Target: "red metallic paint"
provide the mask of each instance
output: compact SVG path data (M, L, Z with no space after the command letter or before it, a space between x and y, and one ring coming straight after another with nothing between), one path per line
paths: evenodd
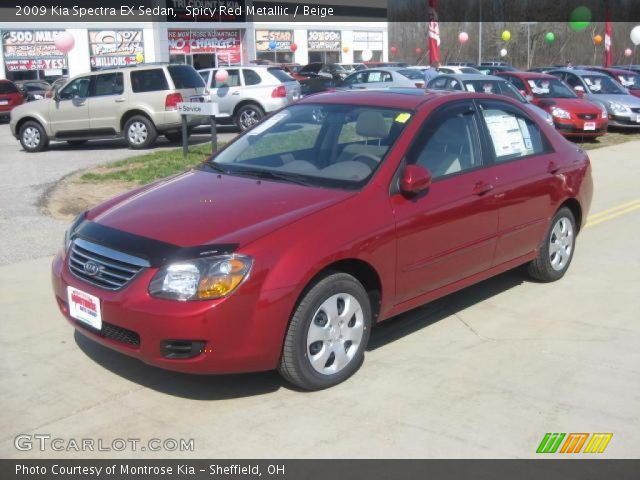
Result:
M301 103L341 103L405 108L416 113L367 186L357 192L310 187L193 171L125 194L91 210L87 217L104 225L184 246L206 243L239 243L238 252L255 258L251 275L230 297L212 301L179 302L150 297L147 288L157 269L146 269L122 291L106 291L90 285L70 275L63 252L53 262L53 287L62 313L80 332L109 347L158 367L192 373L215 373L269 370L277 367L288 322L299 299L313 278L332 266L359 265L372 269L381 289L378 322L533 259L553 215L564 202L575 202L585 219L593 196L589 160L585 153L541 121L536 121L551 143L555 153L493 166L433 182L426 194L411 199L393 191L391 187L409 147L425 119L437 108L453 100L476 98L495 100L495 96L475 93L428 92L423 96L373 92L343 92L315 95ZM137 350L93 334L68 317L66 302L66 285L74 286L101 298L104 321L138 332L142 342ZM206 352L188 360L172 360L161 357L160 341L164 339L206 340ZM478 182L492 186L478 195ZM504 97L503 101L521 109L519 103Z
M10 113L12 109L24 103L24 98L22 94L16 88L16 92L10 93L0 93L0 104L0 113L0 117L6 116ZM6 80L0 80L0 83L11 85L13 83L7 80ZM4 104L5 100L8 103Z

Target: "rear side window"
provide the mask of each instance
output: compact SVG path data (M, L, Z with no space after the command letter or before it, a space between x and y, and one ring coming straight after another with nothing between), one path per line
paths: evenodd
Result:
M215 77L216 73L215 70L212 75L212 88L235 87L241 85L240 80L240 74L238 69L231 69L227 70L228 74L228 79L224 82L217 81Z
M13 83L7 82L0 82L0 94L8 94L19 93L18 89L17 88Z
M537 124L511 106L498 102L479 102L480 108L490 139L490 143L493 148L495 161L499 163L519 158L542 154L551 150L550 145L540 130Z
M200 76L194 68L188 65L169 65L167 68L176 89L182 89L201 88L205 86L203 79Z
M261 78L258 73L257 74L254 70L246 69L244 70L243 71L244 81L245 85L249 86L250 85L256 85L261 83Z
M295 79L288 74L283 70L278 68L269 68L268 71L282 83L295 81Z
M401 69L403 70L398 70L398 73L409 79L414 80L423 80L424 78L424 74L420 71L416 69Z
M132 91L137 93L168 90L169 88L167 80L163 70L161 69L148 69L150 70L132 71L131 76Z
M97 96L118 95L122 94L124 90L123 81L123 73L100 74L95 76L92 96Z

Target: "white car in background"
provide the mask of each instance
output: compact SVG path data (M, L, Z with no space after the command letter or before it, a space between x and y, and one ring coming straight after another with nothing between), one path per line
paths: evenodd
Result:
M341 85L342 88L357 89L403 88L424 88L424 74L420 71L416 69L396 67L382 67L380 68L370 68L352 73L344 79Z
M285 106L301 97L300 84L280 67L268 66L252 66L224 67L229 77L222 83L215 78L218 68L203 69L198 71L205 83L210 93L211 101L218 104L220 117L231 118L242 132L256 124L267 114Z
M482 72L477 69L473 67L466 66L450 65L446 65L438 68L438 72L444 74L481 74Z

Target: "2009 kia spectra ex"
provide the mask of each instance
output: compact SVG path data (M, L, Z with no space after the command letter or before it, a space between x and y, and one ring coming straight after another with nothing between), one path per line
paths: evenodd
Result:
M276 113L243 134L207 162L196 169L112 199L78 217L67 232L63 250L53 261L53 285L60 309L77 330L104 345L159 367L190 373L223 373L277 369L292 383L309 390L335 385L352 375L361 364L373 324L524 263L531 274L541 281L559 280L566 272L574 255L576 236L585 221L593 192L590 165L587 155L511 99L478 93L425 92L413 89L405 91L336 92L311 96Z

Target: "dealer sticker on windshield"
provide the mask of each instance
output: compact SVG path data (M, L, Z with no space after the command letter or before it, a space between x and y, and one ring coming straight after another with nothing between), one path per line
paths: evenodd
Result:
M100 304L100 299L97 297L70 286L67 287L69 310L70 316L98 330L101 330L102 324Z
M402 113L400 113L396 116L395 121L399 123L405 123L410 119L411 115L410 113L404 112Z

